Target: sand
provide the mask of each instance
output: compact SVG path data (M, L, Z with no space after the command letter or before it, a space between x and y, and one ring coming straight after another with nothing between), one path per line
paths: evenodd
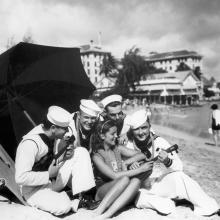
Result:
M173 129L157 125L153 125L154 130L159 134L164 137L172 144L178 144L180 148L179 155L184 164L184 171L199 183L206 192L217 200L218 204L220 204L220 159L220 146L219 148L206 143L212 143L211 140L199 138ZM135 208L130 209L121 213L112 219L117 220L137 220L148 219L152 220L156 219L161 220L171 219L176 220L184 219L191 220L218 220L220 217L216 215L211 217L203 217L195 216L193 212L190 208L178 206L175 212L167 216L161 216L154 211L149 209L140 210ZM29 207L17 204L9 204L6 202L0 202L0 219L6 220L10 220L14 219L19 220L51 220L60 219L48 213ZM87 211L82 209L77 213L63 218L64 220L95 219L91 217L91 211Z

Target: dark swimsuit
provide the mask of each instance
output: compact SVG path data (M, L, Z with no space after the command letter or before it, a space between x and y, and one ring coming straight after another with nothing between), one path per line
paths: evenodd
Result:
M96 178L96 187L98 188L100 187L104 184L110 181L111 181L111 179L107 177L103 174L94 166L94 175ZM114 161L114 162L116 162L117 171L115 172L119 172L122 171L122 162L121 155L117 147L115 147L114 150L113 149L115 155L116 161ZM107 165L112 169L114 169L112 163L113 161L110 160L109 159L106 155L105 156L104 150L100 150L95 154L102 158Z
M215 117L214 119L212 115L212 129L215 130L220 130L220 124L216 125L216 122Z

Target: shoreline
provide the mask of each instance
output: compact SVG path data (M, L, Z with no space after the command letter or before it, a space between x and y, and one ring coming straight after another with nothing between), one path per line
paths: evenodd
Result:
M209 138L200 137L193 135L189 134L189 133L172 128L165 126L152 123L152 126L155 131L162 136L165 136L169 138L170 139L174 138L181 139L189 141L193 140L196 143L195 147L200 148L208 147L209 150L215 152L220 153L220 146L215 146L213 141L211 137Z

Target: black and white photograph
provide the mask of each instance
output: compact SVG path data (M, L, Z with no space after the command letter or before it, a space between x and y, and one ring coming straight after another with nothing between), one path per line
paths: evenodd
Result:
M0 196L0 220L103 220L107 219L122 220L216 220L220 218L220 56L220 0L61 0L0 0Z

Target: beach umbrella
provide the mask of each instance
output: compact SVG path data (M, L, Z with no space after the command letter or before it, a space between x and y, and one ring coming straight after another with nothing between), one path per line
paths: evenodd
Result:
M0 55L0 119L1 123L0 130L0 142L11 157L14 158L18 141L20 141L22 136L32 128L35 124L39 124L42 120L42 117L46 112L49 106L54 105L60 106L71 112L78 110L80 99L89 97L95 89L93 85L89 80L85 72L81 62L79 48L68 48L54 47L25 43L21 42L7 51Z

